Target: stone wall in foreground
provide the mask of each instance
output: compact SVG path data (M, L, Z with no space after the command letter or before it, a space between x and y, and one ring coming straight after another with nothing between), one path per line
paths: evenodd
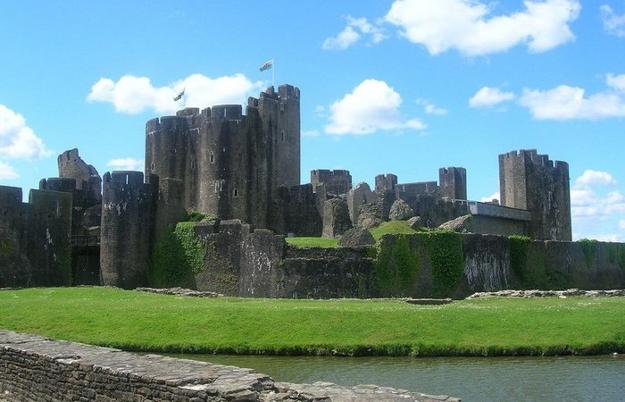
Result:
M384 387L371 386L344 387L329 383L301 384L277 383L267 376L248 369L154 355L139 355L114 349L98 347L64 341L55 341L40 337L0 330L0 400L15 401L95 401L102 402L125 401L226 401L237 402L254 401L293 402L297 401L324 402L362 401L366 402L383 401L459 401L446 396L432 396Z

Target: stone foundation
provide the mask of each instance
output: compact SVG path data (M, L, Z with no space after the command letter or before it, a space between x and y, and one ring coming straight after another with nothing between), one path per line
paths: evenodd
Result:
M326 402L357 401L384 402L405 401L460 401L447 396L433 396L371 385L344 387L329 383L300 384L276 383L269 376L247 369L154 355L139 355L109 348L98 347L64 341L56 341L40 337L0 330L0 401L95 401L102 402L125 401L238 401Z

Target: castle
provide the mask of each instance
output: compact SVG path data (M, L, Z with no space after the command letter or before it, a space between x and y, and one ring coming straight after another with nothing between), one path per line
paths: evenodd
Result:
M227 263L218 259L216 265L225 264L241 284L250 278L244 278L243 260L254 266L242 245L257 231L270 243L274 236L313 236L339 237L352 227L372 227L383 221L397 218L397 209L401 207L412 216L418 216L423 227L434 228L468 215L473 219L469 232L481 235L524 235L536 240L571 241L571 214L568 164L530 150L513 151L499 156L500 203L467 201L467 171L460 167L439 168L438 181L400 183L396 175L389 173L376 176L373 191L366 182L354 186L348 170L312 170L309 184L300 184L300 90L294 86L282 85L277 92L271 87L255 98L249 98L244 114L240 105L222 105L204 109L186 108L176 114L150 120L146 124L145 172L118 171L107 173L101 179L94 167L84 162L74 148L58 157L59 177L42 179L38 190L31 190L28 203L22 203L21 189L0 185L0 252L0 286L102 284L131 288L147 284L155 245L193 210L217 219L210 225L200 222L196 231L204 240L223 237Z

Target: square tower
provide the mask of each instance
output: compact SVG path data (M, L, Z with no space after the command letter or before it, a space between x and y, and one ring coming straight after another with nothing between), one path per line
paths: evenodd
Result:
M547 155L538 154L536 150L522 150L499 155L501 205L513 208L524 209L530 212L531 218L528 229L529 235L535 239L568 241L572 240L570 196L569 169L567 162L551 161Z
M467 190L466 169L461 167L439 168L439 184L441 196L451 199L463 200L467 200Z

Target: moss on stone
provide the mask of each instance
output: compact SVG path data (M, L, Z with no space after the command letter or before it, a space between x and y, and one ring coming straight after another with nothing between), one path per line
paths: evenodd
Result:
M9 257L14 255L16 251L15 243L7 239L0 239L0 257Z
M159 287L182 286L190 287L193 282L193 275L198 273L203 270L204 261L206 250L202 241L195 233L195 228L196 222L180 222L174 227L170 227L156 243L154 248L150 270L148 277L151 286Z
M515 235L509 237L510 261L510 267L513 273L518 277L521 282L523 282L524 274L527 264L527 260L528 248L531 241L529 237Z
M597 240L587 239L582 239L577 242L580 246L584 254L586 264L588 268L591 268L593 263L596 256L598 244L599 243Z
M417 235L422 238L427 251L428 259L432 269L432 277L433 295L439 297L450 296L456 288L463 276L464 268L464 259L462 235L449 231L434 231Z
M610 243L605 246L607 250L608 260L611 264L617 264L621 269L625 270L625 244L619 243Z
M182 248L185 257L194 274L200 273L203 269L204 261L206 254L206 248L203 242L197 235L195 231L196 222L179 222L176 226L174 233Z
M386 242L383 238L378 244L378 248L376 264L376 289L380 296L407 296L415 283L419 267L419 257L417 251L412 247L411 242L412 236L399 234L394 236Z

